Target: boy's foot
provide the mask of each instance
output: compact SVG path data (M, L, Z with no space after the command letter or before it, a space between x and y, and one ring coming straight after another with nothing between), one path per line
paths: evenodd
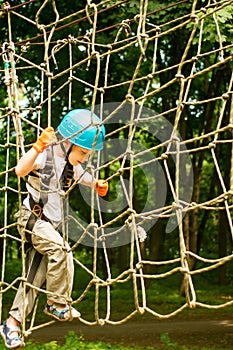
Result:
M7 321L6 319L1 327L0 325L0 332L3 339L6 347L10 349L16 349L23 348L25 345L24 341L22 340L21 335L20 327L16 326L8 326Z
M55 303L50 305L50 304L47 303L44 309L44 313L60 321L71 321L75 318L80 318L81 316L80 312L74 308L66 305L55 304Z

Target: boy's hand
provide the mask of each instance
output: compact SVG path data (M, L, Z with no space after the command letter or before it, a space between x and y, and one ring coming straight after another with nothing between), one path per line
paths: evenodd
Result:
M95 186L96 191L99 195L100 196L105 196L107 194L108 190L108 182L107 182L104 180L97 180Z
M34 143L32 147L39 153L43 152L45 148L49 147L56 139L53 127L48 127L43 130L43 131L36 142Z

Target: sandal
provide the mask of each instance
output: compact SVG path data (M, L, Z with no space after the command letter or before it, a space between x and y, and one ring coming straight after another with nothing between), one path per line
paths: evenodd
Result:
M68 306L63 309L64 310L58 311L57 306L58 305L54 304L50 305L47 303L44 309L44 312L45 314L54 318L57 320L62 321L71 321L75 318L79 318L81 316L80 312L73 308ZM69 318L65 318L65 314L68 314L66 313L70 313L70 317ZM73 310L76 314L75 317L72 313Z
M20 335L21 334L20 327L14 326L8 326L7 324L7 320L5 320L0 328L0 332L5 344L6 348L13 349L17 349L22 348L26 345L25 344ZM18 332L18 336L10 337L10 334L14 332Z

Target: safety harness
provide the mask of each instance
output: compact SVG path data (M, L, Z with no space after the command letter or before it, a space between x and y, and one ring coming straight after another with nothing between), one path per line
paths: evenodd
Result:
M50 182L52 178L55 174L52 151L49 147L46 151L47 156L46 159L46 163L45 167L37 172L32 171L29 175L41 178L40 179L40 197L38 203L34 200L31 194L29 194L29 202L32 213L33 218L31 221L29 217L27 228L31 231L34 225L33 221L39 218L46 221L51 221L43 214L43 206L47 203L48 199L48 193L50 186ZM70 148L66 156L66 163L63 169L60 179L60 185L62 190L67 191L72 184L74 180L74 172L73 167L70 163L68 159L71 149ZM63 147L63 153L65 150Z
M36 222L39 218L48 222L52 222L44 215L43 208L48 200L48 193L50 182L55 173L52 150L49 147L46 151L46 163L45 167L37 172L31 172L29 175L41 178L40 179L40 197L38 203L34 200L31 194L29 194L29 202L31 210L31 214L26 225L26 229L31 232ZM63 145L61 144L64 154L66 154L66 163L63 170L59 181L62 189L66 192L72 184L74 180L74 172L73 167L70 163L68 159L72 147L72 145L67 153L67 155ZM42 254L36 251L29 271L28 272L27 282L32 284L36 273L42 259ZM32 246L31 239L31 234L26 233L26 238L28 242L28 249ZM26 288L26 293L29 291L30 287L28 285ZM28 262L25 264L28 265Z

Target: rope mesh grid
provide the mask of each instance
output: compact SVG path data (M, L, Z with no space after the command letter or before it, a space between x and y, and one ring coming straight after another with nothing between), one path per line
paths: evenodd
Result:
M107 0L96 4L89 0L84 8L61 19L55 0L46 0L36 9L33 19L24 15L24 7L33 5L31 1L11 7L10 3L3 3L1 15L6 19L8 38L2 45L2 67L1 72L7 95L7 106L0 107L0 122L4 129L4 143L0 145L1 153L5 155L5 169L0 173L1 179L2 226L0 230L3 247L1 286L1 312L2 312L4 293L16 289L19 281L25 281L25 289L28 284L24 278L18 277L10 283L5 282L6 266L6 248L8 244L21 244L23 277L25 273L25 243L15 234L17 225L13 216L9 211L9 197L18 196L19 206L26 193L23 181L14 182L15 174L9 158L14 157L15 161L31 146L24 141L24 130L32 128L39 134L42 129L42 112L46 110L47 116L46 126L53 125L53 104L59 93L67 92L66 110L74 108L75 88L82 88L92 110L98 105L99 114L106 125L112 122L119 111L127 106L127 123L107 133L107 143L116 135L126 132L127 136L124 151L103 164L99 155L97 159L95 168L89 163L86 169L94 177L108 167L115 170L110 172L107 180L119 179L120 186L126 205L125 210L106 223L103 216L103 205L92 190L90 195L91 211L90 223L86 226L78 220L74 222L83 232L71 248L74 253L78 252L80 246L86 238L92 241L93 264L91 269L74 254L75 266L84 271L90 278L83 292L74 300L74 305L80 305L93 287L95 291L94 304L94 322L81 317L81 322L89 325L98 324L120 324L145 311L159 318L166 318L176 315L185 309L200 306L206 308L222 308L233 304L233 300L217 305L210 305L198 301L193 280L193 276L218 268L232 260L233 255L227 255L221 258L208 259L188 250L185 239L183 218L185 213L195 214L200 210L215 212L225 211L231 235L233 235L232 218L232 173L230 189L225 183L220 166L217 147L232 140L220 139L224 132L232 133L232 111L227 125L225 119L227 106L232 99L232 91L233 75L229 76L228 88L219 95L198 101L190 99L189 95L191 87L199 76L207 77L214 69L223 67L232 60L232 45L224 45L220 27L218 14L226 8L233 6L233 1L209 1L207 5L201 9L197 8L197 1L193 1L191 12L167 22L159 24L155 22L153 15L161 10L149 11L148 0L138 0L138 14L132 18L116 19L112 26L104 28L100 23L105 13L131 4L128 0L113 3ZM180 192L181 185L182 157L202 153L206 152L211 158L217 173L221 189L221 194L203 202L199 201L185 202ZM180 257L165 261L152 261L142 258L142 244L137 234L137 228L159 219L176 218ZM162 164L171 196L171 201L160 207L156 205L146 211L137 212L134 207L134 171L156 163ZM176 273L184 276L186 300L180 308L164 315L149 307L147 296L146 280L163 279ZM185 108L194 110L201 105L204 109L218 101L218 119L215 124L215 130L206 128L207 132L190 139L181 140L177 135ZM134 146L138 128L148 122L155 126L160 118L164 118L174 116L172 131L168 137L152 147L137 150ZM179 30L188 30L189 38L179 62L162 70L158 70L157 63L159 51L167 37ZM125 230L129 230L130 234L128 263L129 268L117 276L113 277L106 238L118 239ZM124 318L114 321L111 316L114 312L112 305L112 286L125 283L132 282L134 310ZM161 94L176 88L177 96L176 103L159 114L144 115L143 110L153 98L161 99ZM131 66L132 75L130 79L119 81L111 79L113 72L112 62L118 61L121 68L123 59L132 48L135 50L135 67ZM215 50L205 51L205 27L210 22L215 25L219 45ZM14 24L16 19L25 22L32 28L32 37L23 39L19 42L15 42ZM31 101L22 97L28 70L33 71L36 82L40 81L40 90L32 91ZM105 96L111 96L118 88L125 92L120 101L107 115L105 109L106 103ZM35 326L38 301L31 316L30 324L26 330L25 318L23 324L24 335L29 335L33 330L50 325L53 321ZM100 276L98 269L98 247L102 248L106 269L107 278ZM167 272L146 274L147 266L167 266ZM42 13L48 9L53 13L51 23L41 24ZM189 258L205 263L207 267L190 269ZM30 57L30 48L43 47L43 56ZM105 289L106 311L99 310L99 297ZM80 23L85 23L87 28L85 34L74 36ZM171 158L176 161L175 175L171 173L169 162ZM168 79L159 85L155 83L165 72ZM59 65L61 55L68 57L65 67ZM166 8L183 6L185 0L170 5ZM192 58L189 53L195 41L196 53ZM123 174L128 171L128 185L125 184ZM212 57L211 64L205 65L205 57ZM80 76L79 71L85 67L87 76ZM154 55L149 64L147 58L148 53ZM105 43L101 42L102 34L106 32ZM45 290L36 288L42 294L50 294ZM67 37L63 37L63 30L69 30ZM109 32L109 41L115 32L115 40L107 42ZM106 237L107 228L113 228L110 234ZM147 154L154 154L153 158L147 160ZM122 227L116 228L118 223L123 221ZM68 225L64 222L64 233ZM95 71L95 77L88 73ZM96 221L96 211L98 215L98 225Z

